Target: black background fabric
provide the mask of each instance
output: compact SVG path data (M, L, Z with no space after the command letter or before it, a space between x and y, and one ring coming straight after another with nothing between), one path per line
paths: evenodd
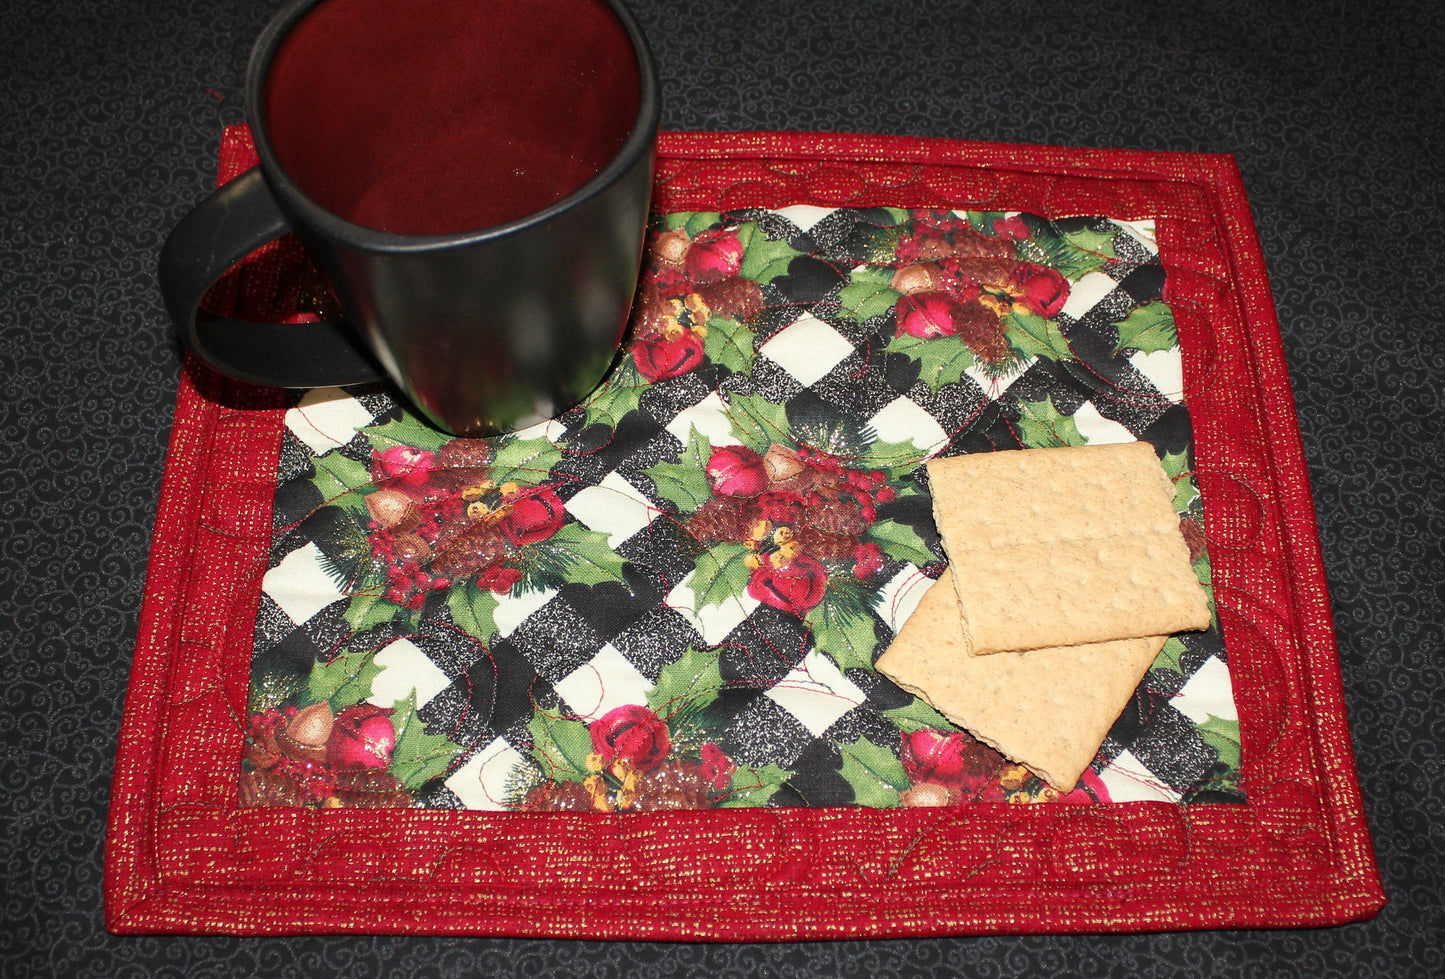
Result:
M1440 241L1445 240L1445 16L1434 2L967 2L632 0L661 65L666 129L811 129L1235 154L1254 208L1282 327L1314 493L1364 797L1390 905L1372 922L1319 930L718 945L373 937L112 937L101 918L102 852L111 772L178 375L179 354L157 293L154 262L165 232L213 181L221 122L242 120L239 94L249 43L279 4L186 0L61 0L5 5L0 60L0 752L0 974L85 976L708 975L733 976L1083 975L1427 976L1445 974L1442 670L1445 551L1440 489L1445 365Z

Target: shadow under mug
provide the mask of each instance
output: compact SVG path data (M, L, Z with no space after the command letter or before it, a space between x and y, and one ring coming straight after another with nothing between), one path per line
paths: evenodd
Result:
M244 90L260 165L203 199L174 229L161 252L161 293L187 348L212 367L241 380L292 388L355 384L390 376L429 420L453 434L473 436L509 431L558 414L580 401L602 380L619 349L636 285L650 197L659 109L655 70L640 29L616 0L294 0L259 35L251 54ZM294 230L335 293L346 320L295 324L259 323L219 318L200 309L206 292L236 262L288 231Z

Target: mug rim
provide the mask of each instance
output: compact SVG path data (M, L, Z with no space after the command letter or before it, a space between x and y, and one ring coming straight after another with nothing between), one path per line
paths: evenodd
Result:
M602 169L579 188L539 210L507 222L471 231L433 234L408 234L375 229L347 220L315 202L287 174L271 144L266 127L263 94L270 65L290 31L311 10L330 0L292 0L267 23L252 47L245 82L247 116L264 177L288 209L302 217L301 223L362 251L397 254L468 245L498 239L547 222L604 192L654 151L660 116L659 86L654 62L647 41L629 10L618 0L597 0L608 7L626 32L637 62L639 81L638 109L632 126L622 145Z

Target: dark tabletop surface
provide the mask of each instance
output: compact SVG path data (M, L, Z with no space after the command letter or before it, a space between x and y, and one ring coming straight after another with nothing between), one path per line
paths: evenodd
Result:
M280 3L206 0L61 0L5 4L0 61L0 668L0 976L76 976L713 975L1083 975L1423 976L1445 974L1445 795L1442 786L1445 534L1441 497L1445 364L1445 201L1445 15L1434 2L1093 2L631 0L661 64L665 129L830 130L1235 154L1254 208L1282 327L1319 520L1362 789L1390 904L1371 922L1324 930L745 945L711 945L366 937L265 938L111 937L102 926L102 853L110 778L178 375L179 355L157 293L154 262L165 232L212 182L221 122L243 119L239 96L249 42Z

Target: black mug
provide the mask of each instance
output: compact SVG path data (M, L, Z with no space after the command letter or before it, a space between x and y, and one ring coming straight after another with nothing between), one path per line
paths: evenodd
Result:
M188 349L216 370L244 380L285 387L345 386L389 376L430 421L457 435L503 433L552 416L580 401L602 380L619 349L635 290L650 197L659 109L655 69L638 26L617 0L294 0L262 32L251 53L244 92L260 165L204 199L175 227L160 256L161 293ZM201 311L201 299L226 270L263 244L293 229L332 288L346 321L281 324L228 320Z

